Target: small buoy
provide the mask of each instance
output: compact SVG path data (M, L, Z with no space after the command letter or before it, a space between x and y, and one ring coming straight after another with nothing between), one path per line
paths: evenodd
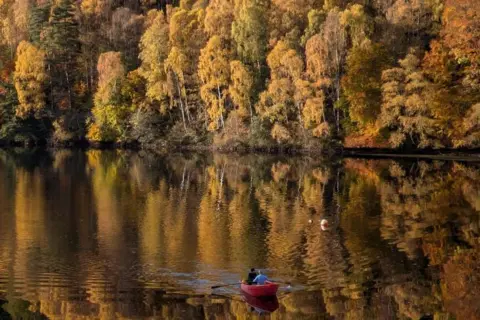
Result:
M324 231L328 229L328 221L325 219L323 219L320 221L321 229Z

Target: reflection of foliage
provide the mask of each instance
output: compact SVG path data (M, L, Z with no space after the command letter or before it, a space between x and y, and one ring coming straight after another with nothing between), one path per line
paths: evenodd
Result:
M393 296L399 307L400 314L412 319L419 319L424 315L433 315L438 307L438 302L433 294L432 290L427 284L423 284L411 282L407 282L405 283L389 286L386 290L389 295Z
M480 280L478 276L480 272L479 249L477 246L475 249L463 250L457 250L449 261L444 266L444 270L442 282L442 294L445 300L445 305L446 309L454 314L459 319L469 320L470 319L479 319L480 315L480 306L478 302L480 298Z
M0 197L13 199L0 208L15 207L13 218L0 216L0 232L6 231L11 242L0 244L0 268L0 272L10 272L6 262L15 250L18 263L35 279L37 271L29 269L34 255L24 249L33 245L52 255L55 261L71 258L65 254L84 246L95 247L96 252L78 250L81 269L86 261L95 260L95 267L83 269L90 298L81 307L105 316L120 317L120 311L111 291L119 292L132 285L165 283L176 290L192 289L168 273L164 274L162 268L198 275L203 280L221 282L219 274L211 271L223 269L241 275L250 266L268 269L268 277L300 281L306 288L281 297L279 311L271 315L272 319L311 319L332 316L342 319L417 318L433 316L472 319L479 318L477 283L480 223L479 207L480 173L476 165L445 162L418 162L383 160L344 160L335 166L309 158L266 157L253 155L233 157L222 154L170 154L161 158L143 152L90 150L85 153L62 150L54 153L49 161L28 165L10 152L0 152L0 175L6 183L0 186ZM243 301L216 300L204 297L201 302L177 302L173 305L159 305L165 318L197 317L200 313L215 318L256 319ZM65 318L79 306L64 308L45 295L39 293L40 311L48 316ZM105 262L114 274L122 273L121 283L101 271ZM49 288L49 293L59 299L71 288ZM91 279L102 279L109 284L104 288L89 287ZM51 222L51 207L70 214L54 216L60 222ZM140 280L121 270L128 270L135 262ZM60 227L68 226L69 242L65 241ZM320 219L328 219L329 229L321 230ZM61 200L51 196L60 191L65 195ZM39 157L34 153L21 159Z

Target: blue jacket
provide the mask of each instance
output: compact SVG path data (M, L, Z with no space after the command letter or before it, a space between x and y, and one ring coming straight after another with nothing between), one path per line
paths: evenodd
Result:
M260 274L252 281L255 282L260 285L262 285L266 283L264 282L268 280L267 276L263 275L264 274Z

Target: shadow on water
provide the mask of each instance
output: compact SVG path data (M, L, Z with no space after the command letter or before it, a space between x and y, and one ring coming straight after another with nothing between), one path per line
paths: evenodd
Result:
M4 320L11 319L39 320L47 320L48 318L40 312L36 311L32 311L31 306L33 305L29 302L21 299L11 299L8 301L0 300L0 319Z
M0 257L0 295L5 296L0 317L97 318L141 318L158 317L166 319L254 318L258 316L280 319L427 319L432 317L466 319L480 319L480 282L475 275L480 271L480 170L478 164L436 160L422 161L403 159L339 159L331 161L309 157L239 156L219 154L170 154L165 156L122 150L67 150L45 151L0 150ZM250 267L259 268L271 278L293 283L291 292L282 287L277 302L246 299L236 287L211 290L211 286L238 282Z

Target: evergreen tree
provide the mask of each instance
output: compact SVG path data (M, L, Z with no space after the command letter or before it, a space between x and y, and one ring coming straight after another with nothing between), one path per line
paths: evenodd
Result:
M16 91L13 85L9 82L5 82L1 81L0 86L3 92L0 99L0 139L11 139L15 132L18 127L18 121L15 115L15 110L18 103L18 99Z
M51 2L48 2L42 5L37 5L33 7L29 17L29 34L30 42L37 45L41 43L42 32L48 25L49 16L51 8Z
M77 57L80 51L79 32L79 27L75 17L75 8L73 0L60 0L56 6L52 10L43 45L47 54L49 72L52 78L55 82L51 83L53 94L51 98L56 105L61 109L69 108L73 108L73 86L75 80Z

